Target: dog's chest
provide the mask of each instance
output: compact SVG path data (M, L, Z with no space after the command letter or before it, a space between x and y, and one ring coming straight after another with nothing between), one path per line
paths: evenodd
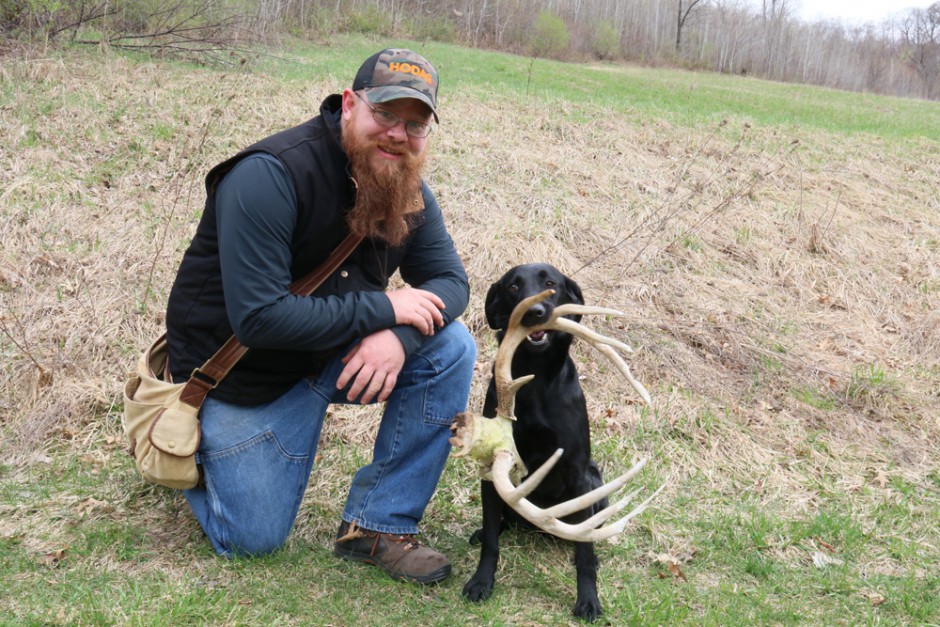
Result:
M514 427L514 434L518 437L531 437L536 434L540 439L564 442L587 426L587 417L585 397L578 382L576 373L572 367L571 372L552 379L540 378L537 373L534 380L520 388L516 395L514 411L517 421ZM554 435L549 436L546 432Z

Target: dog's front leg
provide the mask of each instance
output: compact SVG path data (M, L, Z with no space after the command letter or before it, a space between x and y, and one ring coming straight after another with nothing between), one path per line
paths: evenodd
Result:
M477 602L485 600L490 597L495 581L495 573L499 555L498 539L501 523L503 504L492 482L485 480L481 480L482 514L482 527L476 536L481 540L480 559L476 573L466 584L463 589L463 595L471 601Z
M575 616L590 621L594 620L603 614L597 591L597 574L598 562L595 552L593 543L587 542L577 542L575 546L575 561L577 580L577 597L573 612Z

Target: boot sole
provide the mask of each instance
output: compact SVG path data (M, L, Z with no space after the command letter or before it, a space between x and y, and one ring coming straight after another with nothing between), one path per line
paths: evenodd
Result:
M414 576L399 572L391 569L382 563L374 560L371 556L353 551L343 550L337 546L334 549L334 554L338 557L345 560L373 565L379 568L388 574L394 580L427 585L437 583L447 578L451 572L451 565L448 564L430 573L420 576Z

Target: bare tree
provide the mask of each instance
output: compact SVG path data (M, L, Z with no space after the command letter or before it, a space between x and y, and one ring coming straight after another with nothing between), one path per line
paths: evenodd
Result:
M229 64L241 61L232 54L243 50L243 42L254 37L247 29L248 18L237 11L238 7L214 0L150 0L146 3L116 2L109 0L76 0L72 2L34 2L30 0L0 0L0 31L39 33L49 40L68 38L72 43L97 45L106 44L112 47L181 56L195 61ZM266 4L281 6L273 0Z
M904 47L903 53L908 63L917 73L922 80L926 97L932 99L940 95L940 86L937 81L940 77L940 2L936 2L926 9L912 9L906 18L901 21L900 31Z
M781 61L786 55L781 53L781 45L784 35L784 29L790 14L789 0L763 0L762 9L762 20L764 29L765 45L764 69L768 76L772 78L782 78L783 65Z
M704 0L678 0L677 22L676 35L676 41L675 50L677 54L680 52L683 27L684 27L687 19L691 11L696 5L700 4ZM686 5L683 11L684 2Z

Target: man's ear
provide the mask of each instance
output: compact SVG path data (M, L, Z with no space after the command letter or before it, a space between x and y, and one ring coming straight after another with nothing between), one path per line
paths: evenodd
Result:
M509 315L505 310L504 300L502 297L502 290L500 282L494 282L489 289L485 301L485 313L488 325L495 330L501 330L505 329L507 324Z
M347 88L342 92L342 119L347 120L351 117L353 108L356 104L357 99L354 92L351 89Z

